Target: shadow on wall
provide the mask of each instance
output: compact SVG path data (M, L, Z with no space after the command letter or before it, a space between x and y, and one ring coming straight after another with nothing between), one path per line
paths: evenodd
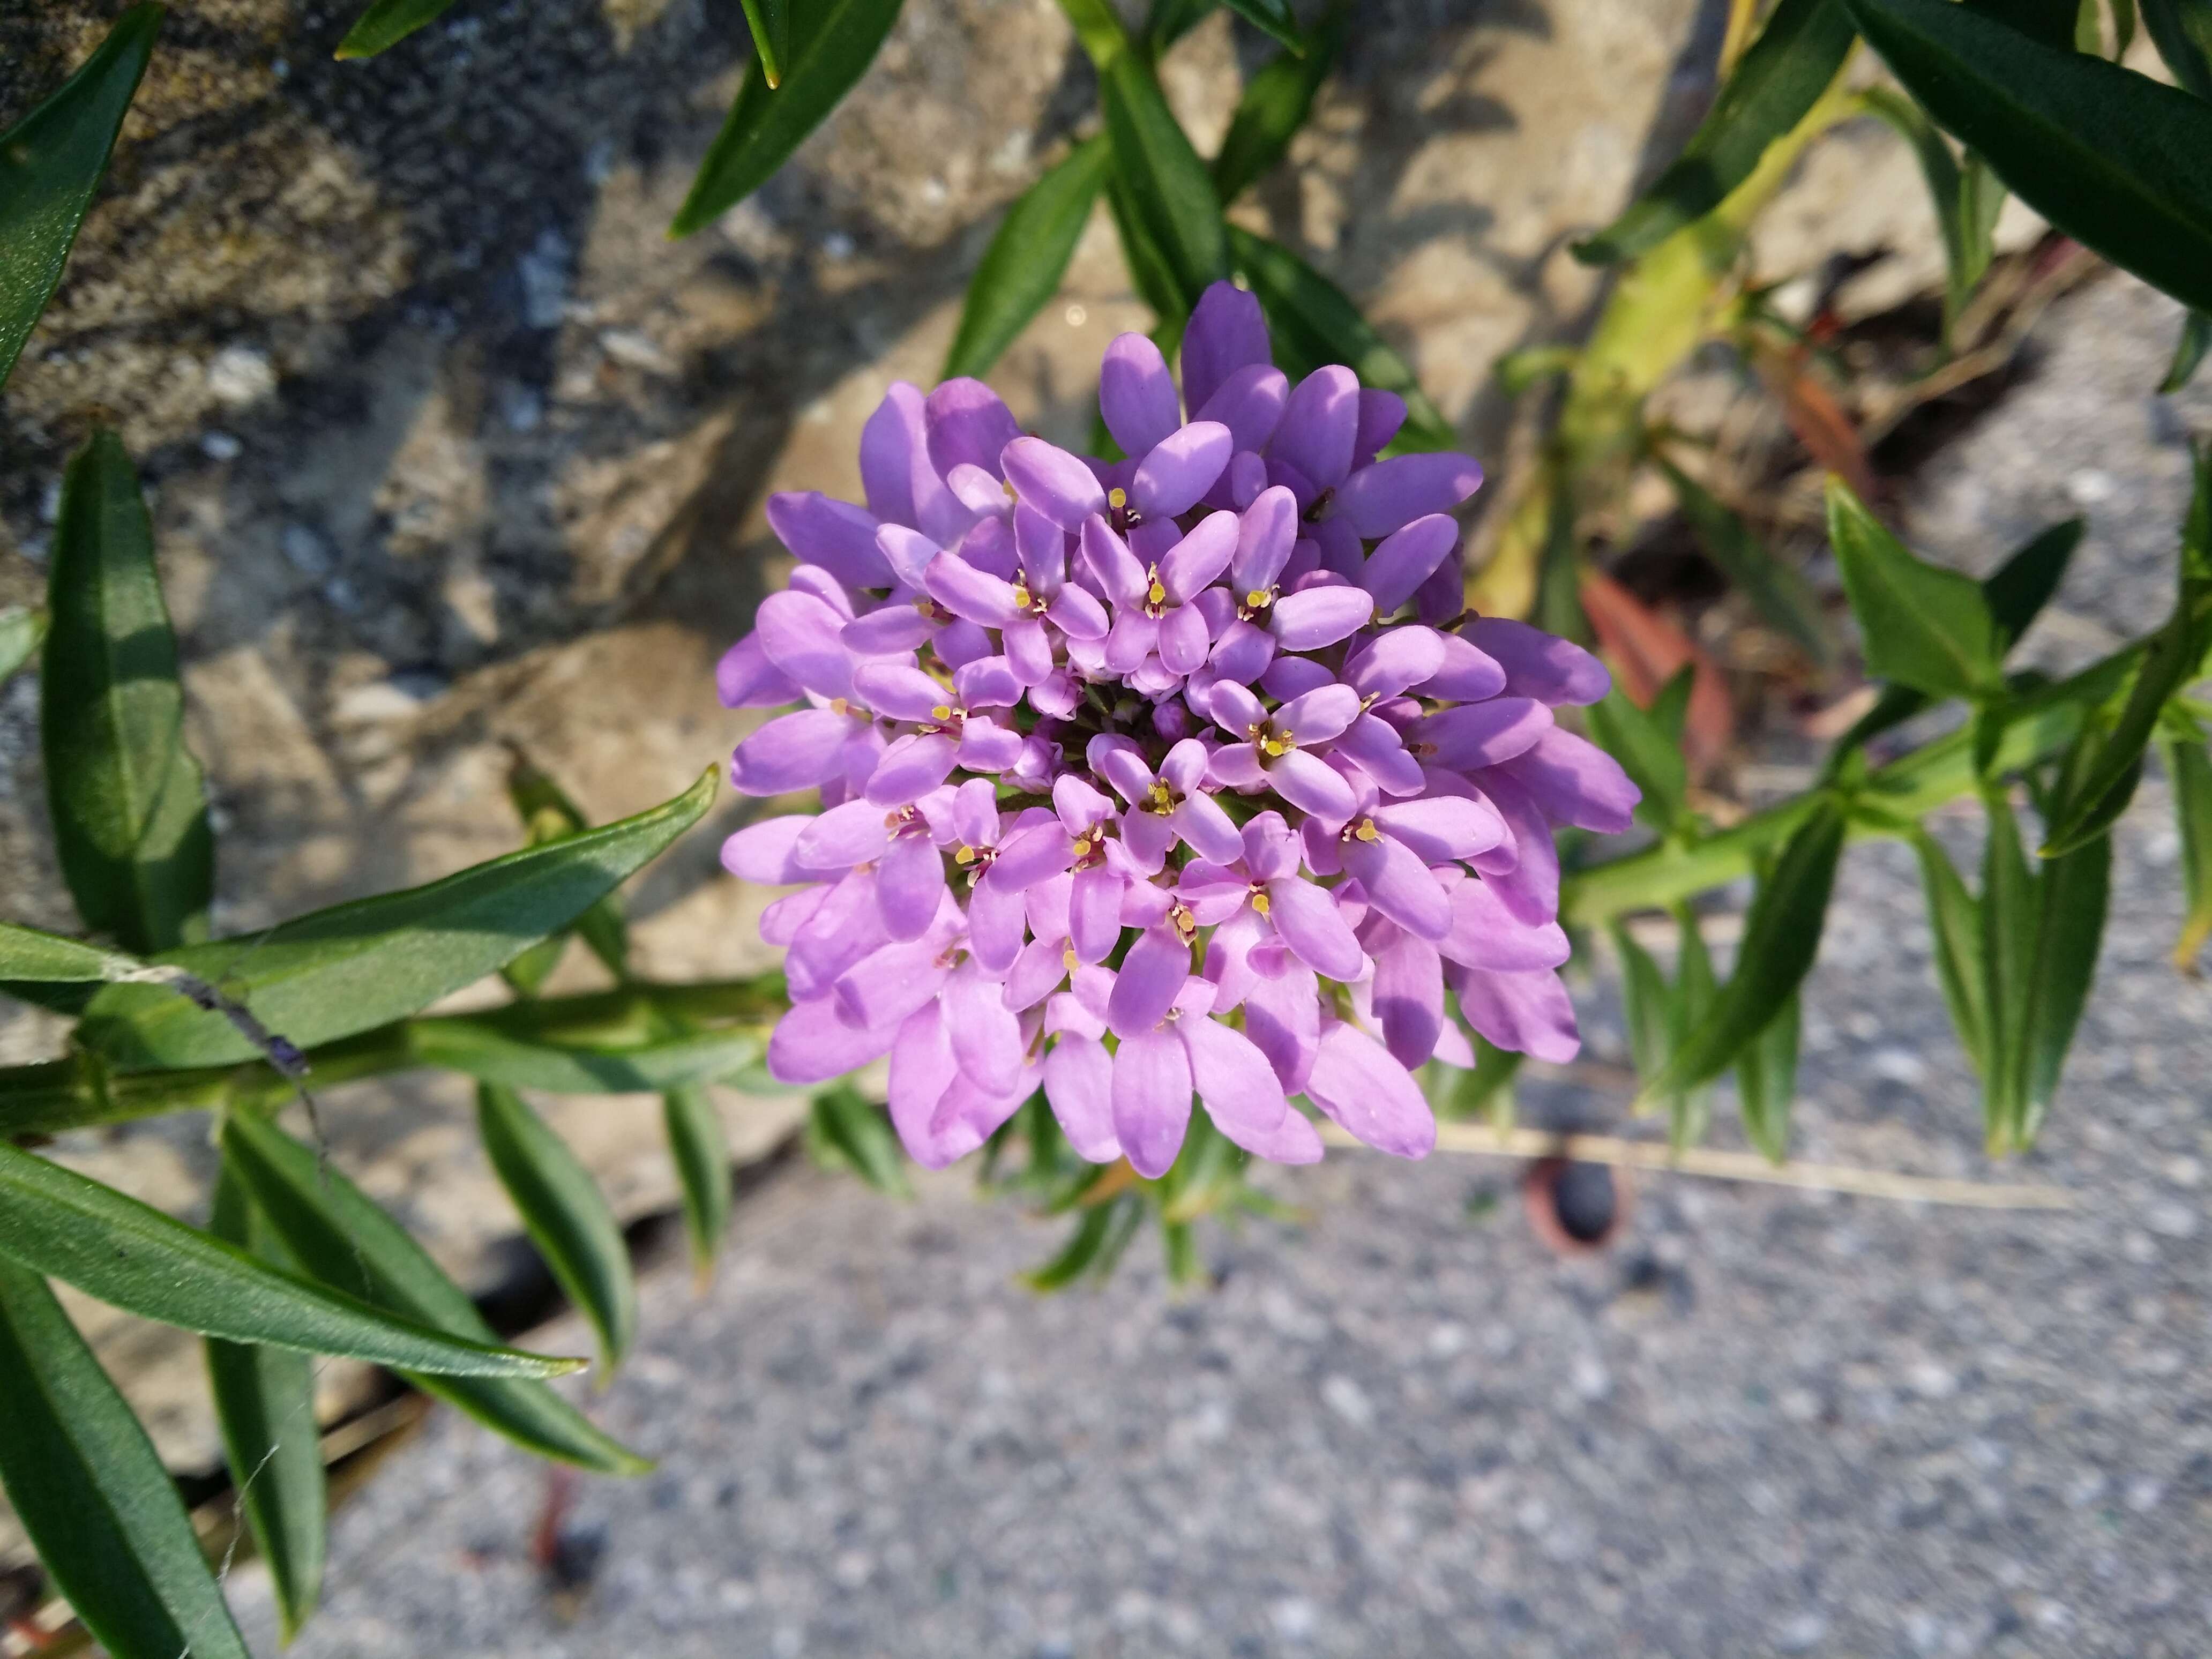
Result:
M197 732L236 833L267 847L328 831L339 801L358 854L286 908L413 876L386 826L419 818L452 751L488 739L551 648L624 621L672 623L715 649L748 626L774 547L757 533L758 499L809 408L957 297L1002 207L1094 106L1092 73L1045 0L963 8L915 0L872 76L801 160L714 228L672 246L661 234L734 88L744 32L737 0L464 0L444 21L377 59L339 64L329 54L362 1L232 0L173 10L110 186L0 413L12 464L0 486L0 536L41 551L48 481L91 416L119 421L156 492L163 556L188 661L254 655L329 764L310 781L262 776L251 731L208 719ZM1543 84L1474 89L1506 40L1604 27L1612 6L1559 0L1559 23L1531 0L1364 3L1307 171L1323 174L1342 209L1315 234L1306 180L1285 169L1255 192L1270 229L1366 297L1429 247L1454 247L1521 299L1521 342L1567 337L1577 328L1540 279L1565 231L1514 252L1487 203L1411 176L1443 139L1558 124ZM85 52L121 5L68 0L1 22L0 125L13 119ZM1691 37L1644 148L1647 164L1680 140L1686 64L1710 61L1723 0L1680 0ZM1014 394L1045 430L1079 436L1091 388L1043 368ZM421 710L399 751L365 769L347 730L376 700ZM1478 443L1503 436L1505 406L1486 379L1464 417ZM34 588L41 573L11 558L0 601ZM1218 33L1189 49L1216 53L1224 111L1236 85ZM1421 356L1421 322L1394 341Z

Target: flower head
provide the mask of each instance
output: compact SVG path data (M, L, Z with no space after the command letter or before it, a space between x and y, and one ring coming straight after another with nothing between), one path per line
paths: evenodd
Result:
M811 494L774 497L769 519L799 567L720 667L730 706L805 705L769 720L737 746L732 781L757 796L819 787L824 811L756 823L728 840L725 866L748 880L800 886L763 915L763 938L786 948L793 1006L773 1034L769 1066L789 1083L821 1082L887 1054L892 1120L914 1157L937 1167L976 1147L1040 1086L1077 1152L1156 1177L1175 1160L1195 1099L1231 1141L1279 1162L1312 1162L1322 1146L1296 1095L1371 1146L1418 1158L1434 1144L1434 1120L1412 1073L1425 1061L1471 1065L1470 1027L1497 1045L1560 1060L1577 1049L1574 1015L1555 971L1565 958L1553 826L1621 830L1638 794L1609 757L1553 723L1553 708L1601 697L1608 679L1587 652L1522 623L1464 613L1456 508L1482 477L1463 455L1379 456L1406 416L1402 401L1330 366L1293 385L1272 363L1256 301L1220 283L1197 307L1182 347L1182 387L1144 336L1117 338L1101 367L1101 413L1127 461L1096 461L1026 434L979 381L893 387L862 433L863 507Z

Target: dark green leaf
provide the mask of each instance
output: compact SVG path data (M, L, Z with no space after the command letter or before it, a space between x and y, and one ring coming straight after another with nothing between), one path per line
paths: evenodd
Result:
M1588 708L1586 714L1590 737L1618 761L1643 793L1635 816L1662 835L1674 828L1681 817L1688 780L1686 763L1679 744L1650 714L1638 707L1615 683L1601 702Z
M2001 658L1993 617L1979 585L1966 576L1926 563L1910 552L1874 517L1838 477L1830 477L1827 493L1829 532L1847 595L1861 629L1868 672L1936 696L1975 696L2001 688Z
M1126 1192L1110 1200L1085 1209L1066 1245L1048 1262L1020 1276L1022 1282L1033 1291L1048 1292L1067 1288L1088 1274L1107 1273L1145 1214L1142 1200Z
M1747 598L1769 624L1802 646L1816 665L1827 662L1831 648L1820 623L1820 603L1802 574L1757 541L1738 514L1664 459L1659 462L1674 489L1683 515L1701 546L1731 583Z
M748 69L726 120L712 144L671 229L671 236L684 237L709 223L750 195L776 172L867 70L898 15L901 0L808 0L793 21L789 71L772 90L757 59Z
M289 1644L313 1611L319 1595L326 1552L326 1484L314 1405L313 1366L308 1356L286 1349L209 1339L205 1345L210 1389L239 1508L270 1571L283 1638ZM281 1268L295 1267L264 1222L254 1214L242 1184L227 1167L218 1175L209 1227L213 1235Z
M2033 1145L2056 1093L2067 1052L2086 1004L2097 965L2109 902L2112 841L2106 835L2049 862L2041 877L2037 932L2023 1029L2027 1050L2021 1060L2021 1111L2013 1127L2013 1144L2022 1149Z
M535 996L564 956L569 936L566 933L554 935L528 948L500 970L502 978L520 994L526 997Z
M1778 1165L1786 1161L1800 1039L1801 994L1793 992L1778 1012L1743 1051L1737 1062L1736 1075L1745 1133L1755 1148Z
M2212 100L2212 0L2140 0L2143 24L2175 80L2185 89L2201 100Z
M2081 0L1962 0L1966 8L2054 49L2070 52L2076 50L2081 18L2087 9Z
M0 685L13 677L38 650L45 637L47 623L46 612L21 606L11 606L0 611Z
M501 967L532 943L568 925L696 823L713 799L716 773L711 768L689 791L657 808L568 840L506 855L423 887L355 902L289 921L264 935L186 948L164 957L250 1006L264 1024L301 1048L400 1018ZM226 1064L257 1057L257 1047L227 1022L155 986L110 986L89 1003L79 1035L122 1071Z
M1673 745L1680 746L1684 739L1689 703L1696 685L1696 664L1686 663L1669 678L1655 696L1648 712L1654 724Z
M2203 311L2192 309L2185 315L2167 371L2158 389L2161 394L2171 394L2183 390L2194 377L2209 349L2212 349L2212 315Z
M65 476L49 581L50 627L42 656L41 726L50 808L61 868L86 926L142 954L173 949L201 926L212 893L214 851L200 769L183 743L175 645L155 565L151 526L129 457L114 434L102 430L74 457Z
M1474 1036L1475 1065L1469 1068L1449 1073L1441 1103L1449 1116L1460 1119L1485 1116L1499 1130L1510 1129L1515 1116L1515 1080L1524 1057L1519 1051L1502 1049L1478 1033Z
M943 371L944 377L981 376L1057 291L1113 161L1109 143L1103 133L1080 144L1044 174L1012 204L969 282L957 331Z
M435 20L453 4L455 0L375 0L354 23L333 55L339 60L371 57L383 52Z
M0 1141L0 1254L127 1312L203 1334L441 1373L499 1377L541 1377L574 1370L578 1363L502 1347L483 1336L460 1340L278 1269L115 1190Z
M732 1204L730 1153L725 1125L709 1092L701 1085L689 1085L667 1091L663 1099L665 1126L678 1178L685 1228L696 1270L702 1279L708 1274L729 1222Z
M1150 67L1133 52L1122 52L1100 71L1101 95L1116 179L1126 191L1128 211L1159 253L1174 282L1182 315L1187 315L1207 285L1230 274L1230 255L1220 206L1210 175L1164 101Z
M1982 895L1983 953L1990 1036L1984 1080L1985 1137L1990 1152L1998 1153L2014 1146L2014 1131L2024 1113L2030 991L2034 969L2041 892L2035 875L2026 860L2011 805L2001 788L1984 792L1988 829L1984 856Z
M1638 255L1680 228L1706 216L1753 171L1769 146L1796 127L1835 78L1854 40L1851 19L1837 0L1782 0L1759 33L1746 51L1681 156L1604 232L1572 247L1576 258L1592 264L1614 264Z
M1889 123L1912 145L1932 200L1948 261L1944 313L1945 338L1990 264L1994 252L1990 236L1994 216L1988 210L1988 198L1994 192L2001 207L2002 191L1985 167L1971 165L1962 168L1945 138L1917 104L1888 88L1876 87L1863 94L1869 110Z
M2019 641L2057 589L2084 533L2085 520L2076 518L2053 525L2025 544L1982 583L1984 595L1996 628L2000 653Z
M1171 325L1178 334L1189 310L1172 268L1137 216L1128 188L1120 179L1109 177L1104 191L1132 284L1164 324ZM1105 431L1103 413L1094 422L1099 431Z
M1307 44L1285 0L1223 0L1229 9L1296 54L1308 52Z
M469 1298L394 1219L316 1154L257 1115L228 1115L221 1128L221 1148L274 1231L310 1273L386 1308L471 1340L489 1340L492 1333ZM532 1452L604 1473L636 1474L651 1466L599 1430L544 1382L408 1374L418 1385Z
M2212 309L2212 109L2196 98L2093 56L2049 47L1948 0L1847 0L1860 27L1905 87L1941 125L1985 156L2012 190L2065 233L2194 307Z
M478 1122L487 1156L529 1235L570 1302L586 1316L599 1341L601 1366L609 1372L618 1364L635 1336L637 1317L635 1285L622 1229L596 1183L572 1151L518 1095L505 1087L486 1084L478 1088Z
M1648 1083L1656 1079L1663 1070L1674 1044L1673 997L1665 977L1649 951L1632 936L1624 924L1615 922L1612 929L1613 941L1622 963L1624 1012L1632 1062L1640 1080Z
M1945 1001L1963 1049L1976 1070L1986 1078L1990 1070L1989 982L1984 956L1984 924L1980 905L1968 891L1943 848L1924 831L1915 830L1911 838L1920 864L1929 921L1934 962Z
M893 1196L909 1197L912 1194L901 1148L883 1107L866 1099L849 1086L841 1086L816 1096L811 1107L811 1127L813 1136L836 1154L837 1158L872 1188Z
M525 826L528 846L540 846L586 832L591 824L557 783L517 751L508 778L508 795ZM576 924L574 930L617 981L628 976L628 943L626 925L620 908L611 894L591 906ZM534 983L516 988L532 993L556 963L560 954L557 938L532 949L544 954L543 971ZM510 964L509 982L514 983L514 964ZM522 969L526 977L538 964Z
M743 9L767 86L772 89L780 87L789 48L789 12L791 5L803 0L743 0Z
M1154 0L1145 28L1145 39L1155 58L1164 53L1165 50L1187 33L1214 9L1219 0Z
M146 4L125 12L101 45L64 85L0 137L0 386L4 386L27 338L55 290L146 65L164 13L160 5Z
M101 1646L120 1659L249 1659L175 1487L143 1430L40 1278L0 1259L0 1398L7 1401L6 1432L0 1432L0 1480L55 1584Z
M434 1017L416 1022L409 1031L409 1047L423 1062L490 1083L556 1093L659 1093L675 1086L729 1079L758 1060L765 1050L764 1031L750 1027L647 1036L630 1042L562 1032L546 1033L539 1008L526 1003L471 1016Z
M2114 49L2112 56L2117 60L2124 58L2132 44L2136 32L2137 18L2136 0L2110 0L2114 27ZM2094 3L2094 0L2085 0L2085 7Z
M1409 364L1387 343L1342 290L1282 245L1231 225L1228 232L1237 266L1264 307L1279 364L1294 380L1325 364L1341 363L1353 369L1364 385L1395 392L1407 404L1407 422L1394 445L1399 449L1443 449L1457 441L1453 428L1421 390Z
M1658 1079L1644 1085L1644 1097L1656 1100L1708 1081L1732 1065L1743 1048L1771 1022L1805 976L1814 959L1844 836L1844 811L1832 798L1822 797L1790 837L1750 908L1733 975L1707 1015L1692 1029Z
M1676 978L1669 1014L1669 1056L1680 1050L1712 1011L1718 994L1714 969L1694 911L1686 903L1675 908L1679 940ZM1703 1141L1711 1122L1711 1090L1701 1085L1676 1088L1667 1099L1670 1146L1678 1152Z
M1349 4L1339 0L1321 21L1302 57L1285 53L1269 61L1247 83L1211 170L1221 201L1230 203L1281 161L1294 135L1306 122L1316 92L1334 65L1349 29Z
M2172 957L2176 968L2190 973L2207 938L2212 935L2212 757L2208 757L2204 735L2191 719L2179 730L2161 735L2159 750L2168 776L2180 844L2185 887L2185 915Z

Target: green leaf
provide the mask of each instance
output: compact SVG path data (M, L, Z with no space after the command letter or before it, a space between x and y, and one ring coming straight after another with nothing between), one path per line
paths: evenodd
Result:
M1780 1011L1743 1050L1735 1067L1744 1131L1754 1147L1777 1165L1786 1162L1801 1031L1801 995L1793 991Z
M508 775L508 797L524 823L529 846L542 846L586 832L592 825L558 784L517 750ZM575 925L575 931L617 981L628 977L628 932L621 909L611 894L591 906ZM544 964L544 975L558 962L559 950L554 947ZM556 947L556 939L548 939L544 945Z
M743 0L743 9L767 86L773 90L781 85L789 48L789 9L797 0Z
M1676 979L1669 1014L1669 1055L1678 1053L1711 1012L1718 994L1714 969L1694 911L1687 903L1675 907L1679 941ZM1692 1086L1675 1089L1668 1100L1670 1145L1677 1152L1702 1141L1710 1126L1711 1105L1709 1088Z
M2136 33L2137 19L2136 0L2110 0L2114 27L2114 46L2113 56L2116 61L2124 58L2132 44ZM2094 0L2084 0L2085 12Z
M1820 622L1820 602L1802 574L1761 544L1735 511L1662 457L1658 462L1674 490L1679 506L1702 549L1772 627L1802 647L1816 665L1830 659L1830 645Z
M1605 231L1572 247L1576 258L1589 264L1615 264L1633 258L1711 210L1753 172L1770 145L1796 128L1836 77L1855 40L1851 20L1838 0L1783 0L1745 52L1680 157Z
M1476 1061L1472 1067L1449 1073L1440 1103L1448 1115L1460 1120L1485 1115L1500 1131L1511 1128L1515 1115L1515 1080L1524 1057L1519 1051L1502 1049L1478 1033L1473 1038Z
M1995 253L1990 236L1994 218L1987 204L1994 192L2001 207L2002 192L1985 167L1961 167L1942 134L1917 104L1887 88L1876 87L1863 94L1869 110L1890 124L1912 145L1933 204L1948 261L1943 326L1947 336L1987 270Z
M708 1091L696 1084L669 1091L663 1097L664 1122L679 1182L684 1222L696 1271L702 1280L708 1275L729 1223L732 1205L730 1152L725 1126Z
M1984 953L1984 924L1980 904L1968 891L1945 850L1926 831L1915 828L1911 838L1920 864L1929 921L1934 961L1942 994L1963 1050L1978 1072L1987 1078L1990 1068L1989 983Z
M2019 1062L2022 1107L2011 1131L2015 1147L2032 1146L2055 1096L2068 1050L2087 1001L2096 969L2109 906L2112 841L2105 835L2050 862L2041 876L2033 962L2027 987L2023 1032L2027 1048Z
M0 611L0 684L3 684L21 670L40 647L47 629L46 612L21 606L11 606Z
M1144 31L1145 41L1156 58L1212 13L1218 0L1153 0ZM1104 55L1109 59L1113 54L1110 51Z
M1994 620L1979 585L1966 576L1928 564L1911 553L1872 515L1840 479L1831 476L1826 491L1830 538L1850 603L1861 628L1868 672L1936 696L1975 696L2001 690L2001 657Z
M1590 737L1620 764L1642 793L1635 816L1662 835L1673 829L1681 817L1688 781L1686 761L1678 743L1652 715L1637 706L1615 683L1602 701L1585 711Z
M430 1018L416 1022L408 1032L409 1048L426 1064L461 1073L483 1082L555 1093L658 1093L678 1086L728 1079L759 1060L765 1050L765 1029L753 1026L647 1036L631 1040L576 1030L565 1006L548 1012L544 1005L522 1003L476 1015Z
M143 1428L43 1281L32 1273L0 1260L0 1397L7 1401L6 1432L0 1434L0 1480L54 1583L100 1644L119 1659L249 1659L175 1487Z
M884 1109L846 1085L816 1095L811 1109L811 1139L835 1152L837 1160L878 1192L902 1198L912 1196L903 1154Z
M598 1186L571 1150L519 1096L505 1087L486 1084L477 1089L479 1128L488 1158L533 1242L564 1292L590 1322L598 1339L602 1370L610 1372L618 1364L635 1336L637 1320L636 1291L623 1232Z
M1349 30L1350 9L1345 0L1338 0L1319 23L1302 57L1285 53L1269 61L1246 84L1211 171L1220 201L1230 203L1280 162L1294 135L1306 122L1317 91L1333 67Z
M142 965L133 957L93 945L15 923L0 922L0 981L61 984L111 981L138 970Z
M2002 788L1984 792L1988 829L1984 848L1982 885L1983 954L1990 1037L1984 1085L1985 1137L1992 1155L2015 1146L2014 1130L2024 1115L2030 993L2035 964L2041 890L2022 851L2016 819Z
M1706 1015L1694 1024L1659 1077L1644 1086L1643 1099L1656 1100L1711 1080L1729 1066L1749 1042L1772 1020L1814 964L1846 825L1843 810L1832 797L1822 796L1792 834L1750 908L1734 973Z
M106 1186L6 1143L0 1143L0 1253L42 1275L64 1280L112 1307L200 1334L433 1372L497 1377L539 1377L574 1371L579 1363L502 1347L483 1337L460 1340L279 1269Z
M1230 275L1230 258L1220 203L1208 173L1164 101L1150 67L1134 52L1122 52L1100 71L1101 96L1116 178L1126 191L1128 212L1161 257L1180 302L1180 315L1187 316L1206 286Z
M2012 190L2065 233L2193 307L2212 309L2212 109L2194 97L2089 55L2049 47L1948 0L1846 0L1861 28L1906 88L1942 125L1985 155Z
M1308 52L1308 46L1285 0L1223 0L1229 9L1288 49L1292 55Z
M269 1566L284 1642L293 1640L319 1601L326 1553L326 1483L313 1399L314 1379L310 1358L292 1350L210 1339L205 1345L210 1389L238 1504L260 1555ZM227 1167L217 1175L209 1230L220 1239L282 1268L295 1267L265 1224L254 1214L242 1183Z
M671 237L690 235L745 198L775 173L862 76L878 53L898 15L901 0L808 0L793 22L788 72L772 91L759 59L749 67L726 122L712 144L670 229Z
M1401 449L1443 449L1457 441L1453 428L1421 390L1409 364L1386 343L1344 292L1285 246L1231 224L1228 231L1237 267L1263 305L1279 362L1294 380L1325 364L1340 363L1351 368L1365 386L1397 393L1407 404L1407 422L1393 447Z
M29 336L57 288L79 228L106 168L113 144L148 62L165 9L149 3L125 11L100 46L65 83L0 137L0 386L5 385Z
M453 4L455 0L376 0L358 18L340 43L334 55L339 61L377 55L435 20Z
M715 791L715 770L710 768L690 790L659 807L568 840L506 855L420 888L358 901L294 920L264 935L185 948L163 957L247 1005L264 1024L301 1048L391 1022L496 970L532 944L568 924L665 848L704 813ZM257 1057L259 1049L226 1020L155 986L110 986L93 998L78 1033L83 1042L122 1071L228 1064Z
M2180 730L2160 736L2160 750L2169 780L2181 849L2185 908L2183 921L2172 958L2178 970L2191 972L2207 938L2212 936L2212 756L2208 756L2204 734L2191 719Z
M1021 1282L1034 1291L1050 1292L1067 1288L1088 1275L1104 1276L1122 1252L1146 1212L1142 1200L1134 1194L1125 1192L1105 1202L1085 1209L1066 1245L1049 1261L1019 1276Z
M1119 178L1109 177L1104 191L1133 286L1163 323L1171 325L1178 335L1188 317L1188 307L1164 255L1138 218L1128 188ZM1098 431L1105 432L1103 413L1094 422Z
M1012 204L969 282L958 327L942 377L982 376L1058 289L1113 161L1109 143L1103 133L1087 140L1042 176Z
M2212 0L2140 0L2144 27L2179 86L2201 100L2212 100Z
M50 626L42 660L41 732L57 854L80 915L89 929L114 936L127 950L148 954L174 947L201 926L212 893L214 848L200 769L183 742L175 646L155 564L151 526L129 457L116 435L102 429L73 458L65 474L49 582Z
M1962 0L1966 8L2051 48L2069 52L2076 50L2082 15L2088 9L2081 0Z
M569 936L564 933L552 936L528 948L500 970L502 977L520 996L534 997L564 956Z
M468 1297L393 1218L315 1153L255 1114L228 1114L219 1132L222 1152L246 1183L258 1210L308 1272L380 1306L470 1340L489 1341L493 1334ZM651 1466L605 1434L544 1382L407 1374L420 1387L530 1451L604 1473L636 1474Z
M2209 349L2212 349L2212 315L2203 311L2192 309L2185 315L2167 371L2157 389L2162 394L2172 394L2184 389L2194 377Z
M1983 593L1996 629L2000 654L2019 641L2057 591L2084 534L2085 520L2076 518L2051 526L2023 544L1982 583Z
M1621 922L1614 922L1610 929L1613 943L1622 961L1624 1013L1632 1061L1639 1079L1649 1084L1662 1073L1674 1044L1672 993L1656 962Z

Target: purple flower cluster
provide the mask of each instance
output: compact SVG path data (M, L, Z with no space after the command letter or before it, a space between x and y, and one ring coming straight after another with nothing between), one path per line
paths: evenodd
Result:
M1412 1069L1473 1062L1463 1020L1497 1045L1560 1060L1577 1050L1575 1017L1555 971L1565 958L1553 826L1623 830L1638 793L1614 762L1553 723L1553 708L1602 696L1608 678L1588 653L1520 623L1465 615L1455 508L1480 485L1480 468L1455 453L1376 458L1406 416L1402 400L1329 366L1293 385L1273 366L1257 301L1225 283L1206 294L1182 342L1181 391L1150 340L1124 334L1104 357L1100 407L1126 461L1092 461L1022 433L1001 400L975 380L891 389L861 436L866 509L811 492L774 496L769 524L800 562L719 668L728 706L806 705L765 722L735 750L734 786L758 797L819 787L825 810L761 821L729 838L723 862L744 879L801 887L769 906L762 937L785 950L792 1007L772 1035L769 1067L790 1084L822 1082L889 1054L890 1114L911 1155L936 1168L974 1149L1040 1086L1078 1152L1160 1176L1182 1145L1194 1095L1232 1142L1272 1160L1312 1162L1322 1149L1298 1094L1364 1142L1413 1158L1434 1145L1435 1122Z

